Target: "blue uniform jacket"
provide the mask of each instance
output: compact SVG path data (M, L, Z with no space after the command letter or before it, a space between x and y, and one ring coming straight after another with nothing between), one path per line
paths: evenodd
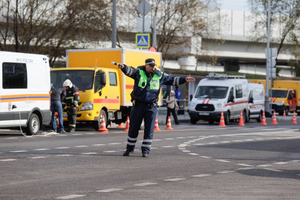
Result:
M122 70L124 74L134 79L134 87L132 93L136 96L140 97L141 101L147 103L156 103L158 100L159 93L162 86L163 85L172 85L177 86L186 82L184 77L176 77L170 76L155 69L153 73L155 73L159 75L159 76L163 75L159 81L159 89L157 90L151 90L150 88L150 84L148 84L144 92L143 91L144 89L138 86L139 81L140 79L140 75L139 70L144 70L145 72L145 66L140 66L136 68L124 65L124 67ZM148 81L150 77L148 73Z

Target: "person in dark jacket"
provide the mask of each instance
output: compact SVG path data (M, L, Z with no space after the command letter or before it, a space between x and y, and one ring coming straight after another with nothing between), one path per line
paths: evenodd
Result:
M144 119L144 133L143 142L141 148L143 157L147 157L150 152L150 147L151 147L154 129L155 120L157 113L157 102L159 97L160 89L163 85L172 85L176 86L183 83L188 82L194 82L196 79L190 76L184 77L176 77L170 76L160 71L155 69L156 64L154 59L150 58L145 60L145 65L135 68L127 66L124 64L118 64L118 66L122 71L126 75L134 79L134 86L133 90L131 94L133 106L131 110L130 117L130 122L128 134L126 150L123 154L123 156L129 156L130 153L134 151L135 145L137 140L138 134L142 122Z
M62 88L55 88L51 90L51 110L52 114L51 121L53 130L59 133L65 133L63 122L63 113L62 102L64 99L66 95L66 91ZM59 127L57 127L55 117L55 113L57 110L59 122Z
M76 118L78 110L79 96L79 92L77 87L68 79L64 81L63 85L66 90L66 96L63 102L63 106L67 106L67 114L69 126L68 132L74 132L76 127Z

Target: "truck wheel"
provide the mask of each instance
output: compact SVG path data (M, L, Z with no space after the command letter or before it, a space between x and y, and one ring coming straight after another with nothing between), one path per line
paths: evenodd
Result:
M101 126L102 116L103 115L105 120L106 128L108 127L107 116L106 112L104 112L106 111L102 109L100 112L100 114L97 121L94 121L92 124L94 129L97 131L99 130Z
M258 118L257 117L257 122L261 122L262 118L262 112L260 112Z
M289 110L287 107L285 110L286 116L288 116Z
M198 120L195 118L191 118L190 120L191 124L196 124Z
M40 129L40 121L39 117L35 114L32 114L29 119L27 123L27 127L26 130L25 129L27 135L36 135Z
M229 125L230 121L230 114L228 111L228 113L224 115L224 121L226 125Z

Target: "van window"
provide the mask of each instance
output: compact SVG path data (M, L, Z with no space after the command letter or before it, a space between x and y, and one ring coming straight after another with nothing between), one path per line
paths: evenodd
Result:
M215 98L219 99L226 98L227 93L228 89L228 87L218 86L199 86L195 95L195 98Z
M12 89L27 88L27 71L26 64L20 63L3 63L3 71L2 75L3 85L3 89Z
M236 98L242 98L243 96L243 90L242 85L237 85L235 86Z
M116 73L114 72L109 72L109 78L110 86L117 86L117 84Z

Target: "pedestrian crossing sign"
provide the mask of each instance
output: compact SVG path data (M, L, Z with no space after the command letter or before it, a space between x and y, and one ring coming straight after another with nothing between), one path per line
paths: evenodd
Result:
M140 34L136 34L136 48L149 48L150 46L150 34L142 34L138 33Z

